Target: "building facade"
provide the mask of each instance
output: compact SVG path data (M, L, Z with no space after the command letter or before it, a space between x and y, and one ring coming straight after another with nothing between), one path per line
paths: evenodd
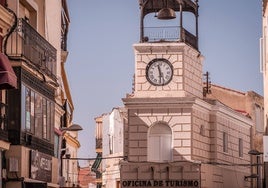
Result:
M262 15L263 15L262 25L262 29L261 48L261 69L263 72L264 89L264 93L265 117L265 130L267 135L267 127L268 107L267 109L268 103L268 93L267 95L268 82L267 65L268 54L267 45L267 40L268 32L267 28L268 24L267 22L268 14L268 9L267 0L263 0L263 10Z
M73 125L78 125L73 123L73 117L74 105L72 99L71 91L69 86L68 77L65 70L65 65L68 56L67 41L68 32L70 23L70 19L67 2L66 0L61 1L62 5L61 14L61 65L60 63L61 78L62 82L61 82L59 103L63 104L64 113L61 117L61 124L60 124L62 128L69 128ZM80 142L78 140L78 132L74 130L62 132L58 135L55 136L59 138L61 151L59 155L61 159L60 166L61 164L60 175L60 187L79 187L78 175L79 171L78 165L78 161L74 160L77 156L78 150L80 146ZM65 143L60 143L63 141Z
M96 126L95 132L96 146L96 153L97 155L95 160L91 167L91 171L95 173L95 178L96 176L95 183L97 188L101 188L102 186L102 169L101 164L102 160L103 144L103 131L102 133L103 127L103 120L102 116L100 116L95 118Z
M4 53L3 49L4 39L9 30L12 25L13 16L12 15L6 8L5 10L6 3L7 2L3 0L1 1L0 2L0 13L1 17L0 22L0 178L0 188L4 187L4 181L6 178L5 174L6 170L6 165L4 158L5 154L10 148L10 144L8 137L7 121L8 115L7 108L8 110L7 97L7 90L12 89L16 89L17 87L17 78L8 58Z
M64 70L64 66L68 53L66 45L69 21L68 8L65 0L49 1L25 0L7 0L1 2L1 50L8 58L15 72L17 78L17 85L16 89L6 90L6 104L8 105L7 114L7 136L10 147L3 154L2 158L3 186L8 188L11 187L24 187L28 188L33 187L59 187L63 178L64 165L62 165L64 156L62 152L67 148L62 148L63 144L62 140L64 136L68 147L68 143L75 157L79 145L76 133L70 133L67 131L62 131L62 128L68 128L72 123L73 106L67 78ZM7 21L2 23L2 15L3 15ZM77 183L77 175L72 181Z
M268 152L268 141L267 137L268 133L268 95L267 91L268 87L268 71L267 67L268 53L267 47L268 41L268 32L267 28L268 24L267 22L268 16L268 7L267 0L263 0L262 15L262 36L260 40L260 54L261 54L260 58L261 62L260 61L261 69L261 70L263 74L263 80L264 100L264 131L266 138L264 141L263 146L264 144L264 156L268 156L267 154ZM268 185L268 159L264 157L264 163L265 161L264 170L266 175L265 176L265 185Z
M252 160L248 152L253 149L262 148L260 138L252 139L256 135L262 133L263 129L261 119L263 111L263 104L262 97L252 91L246 94L240 92L214 87L210 95L204 96L203 73L203 57L198 47L198 1L185 0L179 1L174 0L164 1L140 0L140 42L133 45L135 56L135 75L133 92L122 99L126 113L125 121L121 126L124 132L123 138L123 158L118 161L120 176L116 176L117 171L116 164L110 164L103 169L103 173L113 168L114 176L102 178L102 187L122 187L126 188L137 187L205 187L252 187L255 180L250 178L253 171L251 164ZM183 23L185 14L192 14L195 29L188 30ZM156 18L160 20L157 26L148 26L149 21ZM111 133L102 134L102 141L110 139ZM109 184L104 182L105 178L117 183L120 178L120 183ZM105 160L114 155L110 154L101 159ZM107 123L110 127L113 123ZM169 27L165 26L168 21ZM234 96L238 97L230 100Z
M103 123L102 132L103 137L102 142L103 146L102 157L103 157L101 169L102 169L102 185L105 187L118 187L120 184L120 170L119 161L123 159L124 153L123 155L124 139L124 124L126 124L126 112L125 108L114 108L111 112L102 116Z

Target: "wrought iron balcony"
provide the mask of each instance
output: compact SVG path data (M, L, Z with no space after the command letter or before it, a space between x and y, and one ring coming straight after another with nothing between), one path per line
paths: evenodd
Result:
M44 38L29 24L25 20L20 18L18 22L16 30L12 33L8 40L6 51L7 51L8 56L14 59L26 61L29 65L41 71L51 78L56 81L56 49Z
M184 42L190 45L196 49L198 49L198 46L197 41L198 41L197 37L192 34L186 30L186 29L175 26L172 26L168 27L144 27L144 37L142 42Z

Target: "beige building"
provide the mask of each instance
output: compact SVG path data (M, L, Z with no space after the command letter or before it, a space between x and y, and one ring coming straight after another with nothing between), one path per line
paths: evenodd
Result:
M264 99L265 121L266 119L265 124L266 135L267 133L267 124L268 110L267 105L268 107L268 92L267 94L268 82L267 62L268 56L267 44L268 40L268 31L267 29L268 25L267 21L268 15L268 9L267 0L263 0L263 10L262 14L263 14L262 26L263 30L262 28L261 48L261 68L263 72L264 90Z
M0 187L15 188L25 187L27 188L36 187L57 187L64 186L77 185L77 176L69 176L67 175L77 173L77 163L65 165L65 158L64 151L69 150L70 157L76 157L77 149L80 145L77 139L77 133L67 130L72 124L73 105L64 66L68 54L66 45L69 22L68 8L65 0L48 1L30 0L2 0L0 4L1 16L0 22L1 44L1 50L9 60L10 65L12 65L17 78L15 89L0 92L8 97L0 99L5 102L8 107L6 113L6 128L7 142L2 142L7 145L0 150L3 151L1 169L3 180ZM64 137L65 142L61 143ZM71 168L72 172L67 170Z
M253 92L244 93L214 85L210 87L209 92L204 95L203 72L203 57L198 47L198 1L185 0L179 1L173 0L165 1L139 0L141 15L140 42L133 45L135 57L135 71L134 88L132 93L123 98L124 106L127 115L123 124L121 125L124 131L123 142L123 158L107 167L102 169L102 175L109 172L109 167L114 173L114 177L109 176L111 185L103 181L108 177L102 176L102 186L119 188L144 187L200 187L204 188L225 187L251 187L257 184L256 177L251 175L260 172L255 167L251 165L254 160L248 153L252 149L258 150L262 148L263 116L263 100L261 96ZM189 32L183 24L185 13L192 14L195 32ZM149 19L156 19L160 19L159 26L149 27ZM111 133L102 135L102 140L108 139ZM116 165L119 165L120 176L116 176ZM168 19L169 27L165 24ZM104 129L104 121L101 128ZM110 154L107 158L114 156ZM106 123L111 127L111 123ZM117 159L121 158L118 154Z
M9 29L12 25L12 21L13 17L11 13L4 7L6 3L7 2L2 0L1 2L0 0L0 13L1 17L0 22L0 178L0 188L2 188L4 185L6 167L5 166L5 159L4 161L5 154L10 148L10 143L8 138L7 121L8 114L7 111L8 107L7 100L7 90L12 89L14 89L18 87L17 82L17 78L8 58L4 53L3 48L4 41L5 37L8 32Z
M268 92L267 94L268 86L268 71L267 67L268 61L267 63L268 57L268 52L267 48L268 40L268 31L267 29L268 25L267 21L268 17L268 7L267 0L262 0L263 4L262 11L263 9L262 16L262 32L261 45L260 43L261 49L261 54L260 58L261 60L260 65L261 63L261 69L263 73L263 77L264 103L264 132L267 138L268 132L268 123L267 125L268 119ZM266 175L265 177L265 181L266 187L268 184L268 163L267 165L268 159L267 160L268 152L268 139L266 139L264 139L264 144L263 142L264 148L264 154L265 170L264 170Z

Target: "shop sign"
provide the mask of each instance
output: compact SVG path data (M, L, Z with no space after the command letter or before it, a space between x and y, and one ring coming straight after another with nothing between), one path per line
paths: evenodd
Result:
M175 188L179 187L180 188L188 188L190 187L195 188L200 186L199 181L200 180L124 180L121 182L122 188L140 187L160 187Z
M31 160L30 167L30 178L37 180L48 182L51 182L52 178L52 157L43 153L33 150L31 150L31 153L30 158L31 156L30 162Z

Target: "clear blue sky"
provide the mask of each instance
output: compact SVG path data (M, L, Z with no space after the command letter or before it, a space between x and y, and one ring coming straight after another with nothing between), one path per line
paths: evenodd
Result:
M139 42L139 17L140 13L138 4L138 0L68 0L68 4L71 22L68 38L68 49L69 53L66 65L66 70L68 77L75 109L74 116L74 122L83 126L84 130L79 133L79 139L81 143L81 147L79 150L79 157L95 157L95 123L94 118L104 113L110 112L113 107L123 106L121 98L124 98L127 93L131 93L132 87L132 80L134 73L134 53L132 45ZM259 69L259 39L261 36L262 0L199 0L199 49L205 58L203 72L210 72L211 82L215 84L243 92L252 90L263 95L263 88L262 75Z

